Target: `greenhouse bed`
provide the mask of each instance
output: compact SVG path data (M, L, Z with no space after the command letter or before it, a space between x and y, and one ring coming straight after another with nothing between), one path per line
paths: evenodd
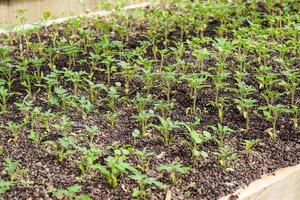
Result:
M0 146L1 160L0 195L5 199L181 199L219 199L249 184L263 175L284 167L298 165L300 156L299 103L300 96L299 87L299 33L297 29L297 3L290 1L281 1L275 4L250 1L242 2L181 1L168 5L160 4L156 7L138 8L126 13L118 8L108 16L89 18L83 16L45 27L36 26L31 29L1 35L0 58Z

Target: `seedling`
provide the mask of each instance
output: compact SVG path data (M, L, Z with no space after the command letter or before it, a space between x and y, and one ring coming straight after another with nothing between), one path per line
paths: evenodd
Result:
M300 75L299 70L293 69L287 69L281 73L286 77L287 80L281 80L279 84L280 85L284 86L287 94L289 94L291 97L291 105L294 106L296 102L295 97L296 92L299 85L299 81Z
M66 137L60 138L56 141L49 141L43 142L46 144L50 146L54 151L57 157L59 162L62 163L68 157L75 153L74 150L69 149L73 146L74 146L74 138L70 136Z
M243 116L246 121L246 131L249 131L250 127L250 112L255 106L256 100L252 99L238 98L240 99L234 99L235 104L236 104L238 109Z
M98 84L93 82L93 81L86 79L85 79L88 84L88 88L87 86L86 89L89 93L91 103L95 103L95 101L99 95L100 91L105 90L103 91L107 90L107 87L103 84Z
M159 131L162 136L159 137L164 144L165 145L169 145L173 137L171 136L170 132L175 129L180 127L180 123L177 121L173 121L169 118L164 118L160 116L157 116L158 120L159 118L160 123L161 124L157 125L152 124L151 127L152 127Z
M142 151L136 150L133 152L137 155L139 162L139 163L137 167L143 172L147 172L149 170L150 160L154 155L155 157L155 153L154 152L150 152L146 150L148 149L145 147Z
M30 131L30 132L28 136L29 139L31 140L37 145L41 144L42 139L43 141L44 136L43 134L37 131L31 130Z
M82 173L89 173L89 172L91 168L94 164L94 160L95 162L98 158L101 152L99 148L93 147L89 148L89 149L85 147L77 146L76 147L76 148L81 155L81 159L76 161L79 168Z
M178 82L177 75L177 73L173 70L173 66L170 65L166 67L166 71L160 72L159 75L163 80L163 81L165 88L164 92L165 92L167 99L167 103L171 103L171 95L173 83L174 84Z
M109 86L111 82L111 74L116 71L117 67L113 65L113 62L116 60L112 57L114 56L108 55L105 56L104 54L105 57L103 61L102 62L104 65L105 63L106 68L105 72L107 76L107 82Z
M149 128L148 122L150 118L154 116L154 111L152 110L148 110L150 111L141 111L137 114L132 117L137 120L140 124L142 132L142 136L145 137L148 135L147 130L148 126Z
M221 89L222 90L226 90L228 85L229 85L226 81L226 80L229 76L229 72L223 71L219 72L217 72L217 74L209 76L212 78L212 79L214 83L215 87L215 97L214 102L216 105L219 101L219 97Z
M276 104L278 105L269 105L261 106L257 109L264 111L263 112L264 117L272 123L272 128L267 129L266 131L272 139L276 139L277 135L277 128L276 130L277 125L277 121L280 115L280 114L284 113L288 113L291 111L287 109L287 108L280 104Z
M60 118L59 123L55 124L52 125L52 127L59 131L59 133L63 136L67 136L69 131L70 131L72 124L72 123L69 117L65 115L64 115Z
M87 135L88 140L90 145L93 144L94 136L98 133L99 129L97 125L94 125L90 127L89 126L85 126L86 132L88 134L84 134Z
M16 106L21 112L24 116L23 120L23 124L26 125L30 122L31 119L29 118L31 118L30 113L33 108L33 102L31 101L25 101L21 103L15 103Z
M20 166L20 161L13 161L13 159L11 158L6 158L4 161L4 172L9 175L10 179L10 183L16 182L17 181L21 181L22 177L22 175L28 172L28 169Z
M135 76L136 76L137 71L137 67L135 66L130 65L132 64L122 61L118 64L121 66L122 70L122 71L117 74L119 74L123 75L125 78L125 93L128 97L128 95L130 91L130 83L134 77Z
M139 94L138 92L136 96L132 101L133 105L134 103L135 109L139 112L144 111L146 106L150 104L152 100L152 95L148 95L145 97L141 96L140 92Z
M117 83L114 84L117 86L112 86L109 88L107 88L105 89L107 93L107 97L105 98L105 102L106 101L108 106L113 112L116 111L116 106L118 105L116 105L120 100L120 95L118 91L118 90L121 85L121 84L117 82Z
M213 101L208 102L218 110L218 113L219 123L222 124L224 119L224 114L228 105L228 98L224 97L221 97L217 99L217 102Z
M112 188L117 188L118 186L118 178L121 174L131 172L137 172L137 171L133 166L126 162L126 156L122 155L123 156L116 157L110 156L106 158L105 157L106 164L104 165L99 163L95 164L91 167L92 169L97 170L102 174L104 175L107 182Z
M296 130L299 126L299 122L298 124L299 117L298 117L300 112L300 108L296 105L295 105L291 107L290 111L292 112L294 117L293 118L294 127Z
M207 74L206 73L202 73L198 74L197 73L193 73L193 74L184 75L182 78L186 80L187 80L190 90L189 94L190 98L193 100L193 105L191 111L192 114L196 114L197 109L196 105L199 93L199 89L200 90L203 88L208 87L207 83L206 85L206 78Z
M15 183L11 181L7 181L0 178L0 197L12 188L15 184Z
M48 190L48 193L50 193L54 195L57 199L76 200L91 200L91 198L87 195L76 195L81 191L82 187L82 186L78 184L77 184L70 186L65 189L64 188L58 189L52 188Z
M212 140L213 138L209 132L205 131L201 134L197 131L191 126L186 123L184 123L184 124L187 129L189 131L184 133L189 136L190 141L188 140L183 140L181 143L185 144L190 150L193 158L197 158L201 157L203 158L207 158L208 156L207 152L199 150L199 147L208 141Z
M5 88L6 87L0 85L0 105L1 113L3 113L7 112L8 107L7 103L8 99L14 95L14 93L10 92L9 91L9 90Z
M81 110L82 116L83 119L87 119L88 115L89 112L90 114L93 110L93 105L90 100L87 99L83 96L82 95L79 99L79 105Z
M190 167L186 167L182 165L182 164L177 161L173 161L173 162L169 164L165 164L161 165L156 169L161 172L162 171L166 171L169 175L171 179L171 183L175 185L179 182L179 174L187 174L191 169Z
M225 137L230 134L234 132L235 131L227 126L224 126L219 123L218 124L217 126L210 126L210 127L217 135L217 137L214 137L215 142L217 143L219 147L223 148L225 145Z
M68 81L72 82L73 86L73 93L76 97L78 93L78 88L80 84L83 79L83 76L86 75L86 72L82 71L74 71L66 70L64 73L64 75L67 79Z
M108 111L104 116L107 121L112 128L114 128L120 114L119 112L112 112Z
M154 104L156 109L158 109L160 113L160 114L163 118L167 118L172 110L175 106L174 103L168 103L164 101L160 100L158 101Z
M159 189L163 189L166 188L166 185L165 185L154 178L147 175L145 174L137 173L134 175L130 175L130 178L138 182L139 183L139 187L138 188L134 188L132 193L132 197L135 198L141 198L146 199L148 196L150 192L150 189L145 188L149 185L150 186L152 185L158 187Z
M226 145L226 146L220 148L218 152L215 152L215 155L219 158L219 162L222 167L227 171L233 171L233 170L230 166L230 161L236 160L238 158L238 154L232 150L229 146Z
M7 124L7 129L11 132L12 136L12 137L11 141L12 139L15 143L18 138L21 132L22 126L22 124L15 123L12 121L8 121Z
M253 148L255 147L253 146L255 146L261 141L258 139L253 139L251 140L246 140L244 141L246 153L246 156L249 157L251 153Z
M198 61L200 70L203 71L204 63L204 62L207 58L208 60L211 54L206 48L202 48L200 49L196 49L194 50L192 55L196 57Z
M59 87L55 87L54 90L57 95L59 98L62 104L62 108L65 113L66 113L67 109L67 105L70 104L71 98L70 94L68 93L66 89L65 89L61 86ZM58 106L58 103L57 104Z
M230 53L234 48L231 42L225 38L216 38L216 39L213 45L214 45L214 46L218 51L219 56L216 58L219 59L221 63L225 63L225 62L227 59Z
M59 82L58 78L59 78L60 71L56 70L52 71L50 71L52 72L48 74L42 78L42 79L46 81L46 85L41 85L41 87L45 87L47 91L47 99L49 102L52 97L52 94L53 86L56 86Z

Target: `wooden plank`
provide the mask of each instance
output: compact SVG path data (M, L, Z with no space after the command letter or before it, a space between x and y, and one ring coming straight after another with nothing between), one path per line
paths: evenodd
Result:
M0 24L5 23L7 23L8 19L8 0L2 0L4 1L0 1Z

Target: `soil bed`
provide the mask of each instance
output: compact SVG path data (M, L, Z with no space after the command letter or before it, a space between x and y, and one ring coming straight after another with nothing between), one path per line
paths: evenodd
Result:
M221 149L213 138L199 146L199 150L206 152L207 157L192 158L191 150L181 141L185 140L190 141L185 125L171 130L171 142L166 145L159 139L160 132L152 126L147 127L148 136L135 139L131 133L136 129L141 130L141 125L134 117L138 112L132 101L138 93L145 97L147 92L144 88L145 84L141 77L145 77L144 65L137 63L139 55L153 63L152 74L159 74L153 80L149 92L152 96L151 102L145 106L145 110L153 109L156 115L162 115L154 104L160 100L167 101L165 79L159 73L167 70L165 66L181 66L173 50L180 41L180 25L174 25L167 36L169 45L167 50L170 54L163 62L163 70L160 69L161 54L157 53L157 58L154 57L153 46L149 43L144 52L138 49L143 42L149 42L149 19L145 17L145 23L131 23L128 39L123 37L112 27L107 31L97 28L97 22L105 22L105 19L78 20L78 25L73 20L68 23L39 29L22 36L21 43L18 39L21 33L11 34L14 39L10 42L10 38L5 35L0 35L0 41L13 50L6 55L7 61L0 63L2 69L9 63L14 65L12 75L15 79L11 87L11 92L16 92L8 100L8 112L0 114L0 145L4 152L0 159L2 172L1 180L9 180L9 175L4 169L4 160L9 157L28 170L20 179L33 181L25 185L16 179L15 184L3 194L3 199L56 199L55 195L48 190L55 188L66 188L75 184L83 186L78 194L87 194L92 199L132 199L132 190L140 185L127 173L118 175L118 186L114 189L108 184L103 175L95 170L82 174L77 164L82 158L80 154L72 145L68 148L75 151L61 163L47 141L57 142L65 133L52 125L61 123L63 114L68 117L71 125L66 134L76 139L73 145L90 148L95 146L102 151L94 162L105 165L107 156L116 156L113 150L133 148L139 150L146 149L156 154L149 159L149 168L145 173L166 185L166 189L159 189L151 186L147 199L164 199L171 194L172 199L217 199L227 195L259 178L264 174L272 172L280 168L299 164L300 154L300 130L294 127L293 114L289 112L282 113L277 121L277 136L274 140L266 132L272 125L257 107L268 104L262 95L264 88L259 87L260 82L257 78L257 68L262 65L258 59L258 53L253 50L246 49L247 45L241 48L246 57L247 66L244 71L239 66L236 54L239 50L235 48L230 51L225 61L225 71L230 74L224 81L229 84L219 92L219 96L226 99L225 109L222 124L231 128L234 132L225 136L224 143L238 156L229 162L227 169L220 165L220 158L215 154ZM194 128L201 136L204 131L209 131L214 138L218 135L209 127L220 123L218 109L209 103L215 99L214 80L208 76L206 84L211 86L200 89L196 103L198 110L193 114L189 113L194 102L189 95L190 90L187 81L180 78L184 74L201 73L201 68L191 67L184 71L175 69L177 82L171 84L170 102L175 105L168 115L173 122L194 122L197 116L201 123ZM212 39L198 46L215 54L204 60L203 70L213 75L218 72L211 69L219 64L216 57L222 56L214 45L215 38L224 38L228 41L236 41L234 30L250 27L246 19L236 27L228 25L224 33L218 34L222 19L229 24L239 15L248 16L253 21L256 14L260 26L258 35L272 26L268 22L258 19L265 15L270 16L267 6L260 3L254 7L244 8L238 11L235 3L226 3L229 10L221 20L210 10L211 16L203 33L204 37ZM26 65L26 58L42 59L41 72L43 77L56 70L60 71L58 81L55 87L63 87L76 103L67 105L66 111L63 111L63 103L55 92L53 86L51 90L58 103L51 103L47 98L46 82L44 78L39 84L34 78L31 82L32 95L27 96L27 89L21 76L35 76L37 70L31 59ZM248 73L242 77L243 82L254 87L257 90L248 97L256 100L256 106L251 108L250 129L245 131L245 120L234 102L238 96L233 89L238 87L235 75L238 70ZM85 119L79 103L80 96L90 100L88 81L90 74L94 83L106 85L108 88L120 82L122 87L116 87L119 93L114 111L106 101L108 94L104 89L99 91ZM45 57L48 47L53 45L53 37L52 33L57 33L57 39L66 46L75 43L80 50L74 53L74 62L69 68L69 54L61 49L55 62L55 70L49 63L49 59ZM178 184L172 184L168 174L157 170L159 165L171 163L175 160L179 161L184 166L189 166L190 170L185 174L179 175ZM184 51L180 57L181 61L199 66L199 61L193 54L193 49L187 43L196 37L195 27L191 24L183 38ZM111 47L105 55L102 48L98 54L102 56L91 74L91 53L95 53L93 44L109 45L123 40L124 47ZM275 50L269 52L266 65L272 68L270 73L277 73L278 80L286 80L281 73L284 69L275 58L280 54ZM43 113L50 109L55 115L49 120L50 130L45 129L40 120L33 125L34 113L34 107L40 107ZM292 47L283 56L289 63L287 67L300 71L299 50ZM137 68L131 81L128 95L125 87L126 81L120 61L127 61ZM164 13L166 23L171 17L191 14L196 11L189 7L179 6ZM280 84L274 84L272 90L284 93L279 98L275 98L274 103L290 107L291 97ZM85 73L79 80L79 88L75 96L73 85L66 76L66 70L75 72L84 71ZM109 83L105 72L106 66L102 61L109 56L113 56L112 66L116 66ZM272 33L264 33L267 40L276 41L280 44L285 44L285 40L296 42L289 33L277 39ZM11 140L13 134L7 128L9 120L22 125L16 140ZM126 162L137 168L142 159L134 153L129 153L126 157ZM98 129L91 143L86 139L87 135L85 126L97 125ZM259 139L248 157L245 148L245 140ZM32 102L30 111L22 112L14 103ZM32 130L43 135L41 141L36 143L29 137ZM32 44L45 44L41 51L30 46L27 51L25 37ZM113 127L105 116L117 112L118 116ZM283 5L289 9L281 15L286 16L288 12L296 16L292 2ZM156 40L158 49L164 49L164 38L161 33ZM149 8L143 11L145 16L157 15L157 10ZM92 32L88 37L86 51L82 31L87 30ZM149 124L160 125L159 119L154 116L149 119ZM30 123L24 123L25 113L30 113ZM299 104L300 93L297 89L294 97ZM125 26L120 22L123 18L109 26ZM105 38L100 36L109 35L109 42L105 44ZM0 71L0 79L6 79L4 73ZM253 36L260 44L263 39ZM278 29L283 34L284 25ZM21 70L22 62L26 70ZM156 34L163 31L163 26ZM249 35L245 34L245 38L250 39ZM22 55L20 51L20 43L22 47ZM218 7L213 2L211 6ZM296 79L299 85L299 75ZM266 48L270 48L267 41Z

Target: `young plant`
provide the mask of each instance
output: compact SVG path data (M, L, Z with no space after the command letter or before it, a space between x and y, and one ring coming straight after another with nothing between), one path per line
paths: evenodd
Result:
M86 147L82 147L78 145L79 146L76 146L77 151L79 152L81 156L80 160L78 160L76 161L79 168L82 173L89 173L89 172L91 168L94 164L94 160L95 162L98 158L101 152L99 148L95 147L88 148Z
M31 118L30 113L32 111L33 107L33 101L24 101L21 103L14 102L16 103L14 103L18 109L19 110L20 110L24 117L23 120L23 124L26 125L29 123Z
M211 77L214 83L215 87L215 97L214 102L216 105L219 101L220 91L225 90L226 90L228 85L229 85L226 81L226 80L229 76L230 75L229 72L223 71L223 70L220 72L218 72L214 75L209 76Z
M222 124L224 119L224 114L228 105L228 98L224 97L219 97L217 100L217 102L213 101L208 102L219 111L218 112L219 123Z
M134 198L139 198L146 199L151 191L150 191L149 187L147 190L147 186L151 186L152 185L159 188L159 189L163 189L166 188L166 185L165 185L154 178L147 175L145 174L137 173L133 175L130 175L130 178L138 182L139 183L139 187L133 189L132 196Z
M203 71L204 63L204 62L207 58L208 60L211 55L211 53L205 48L201 48L199 49L195 49L192 54L194 56L197 58L199 67L201 71Z
M125 78L125 92L126 96L128 96L130 91L130 83L136 74L137 72L137 67L133 65L132 65L129 63L122 61L118 64L121 66L122 70L122 71L117 74L119 74L123 75Z
M70 131L72 126L72 121L71 123L70 117L66 116L67 115L62 115L62 116L57 124L53 124L52 127L56 129L58 132L59 130L60 135L65 136L67 136L69 132Z
M105 165L98 163L94 164L91 168L98 171L105 176L105 178L108 184L114 189L118 187L118 179L121 174L131 172L137 172L137 170L130 164L126 162L126 156L124 155L116 157L114 156L110 156L106 158L105 159L106 163Z
M87 136L87 138L89 142L90 145L94 144L93 143L94 137L99 131L99 129L97 125L92 125L94 126L85 126L86 134L83 135Z
M65 89L61 86L57 87L56 88L55 86L54 91L57 95L62 104L62 108L65 114L67 111L67 105L69 105L71 101L71 96L66 89ZM53 100L53 103L57 105L58 107L59 105L60 104L56 101L55 101L56 99L50 99L50 101Z
M137 155L139 163L137 167L143 172L147 172L149 169L150 161L151 157L155 156L155 154L156 153L152 152L147 151L147 150L146 146L142 151L138 150L135 150L134 153L135 154Z
M278 84L284 86L285 89L287 94L290 95L291 99L291 105L295 107L296 101L295 95L297 90L298 90L300 74L299 70L295 69L287 69L282 72L282 73L286 78L286 80L281 80Z
M6 158L4 161L3 166L4 164L4 169L3 169L6 174L10 177L10 182L12 183L17 181L21 181L22 177L22 175L28 172L28 169L20 166L20 161L13 161L13 159L11 158Z
M163 118L167 118L172 110L175 106L174 103L168 103L164 101L160 100L159 100L154 104L156 109L159 110L160 114Z
M74 71L66 70L64 73L64 75L67 79L69 81L73 84L73 95L76 96L77 96L78 92L78 89L83 79L83 76L86 75L86 72L82 71Z
M157 116L158 120L159 118L160 123L159 125L155 125L153 124L149 126L152 127L159 131L162 136L159 136L164 145L169 145L171 141L173 138L170 133L173 130L177 128L180 128L180 123L176 121L173 121L169 118L164 118L160 116Z
M258 139L254 139L250 140L244 140L245 147L247 159L249 157L251 153L253 148L255 147L253 146L255 146L261 141Z
M134 99L131 100L131 101L133 104L135 108L138 112L144 111L146 106L150 104L152 100L152 95L150 95L150 94L145 97L141 96L141 94L139 93L137 93Z
M215 152L215 154L219 159L219 164L227 171L233 171L233 170L230 166L230 161L236 160L238 158L238 154L232 150L229 146L226 145L226 146L220 148L218 152Z
M211 129L216 133L217 137L214 137L214 139L218 146L222 148L225 146L225 137L230 134L234 132L235 131L227 126L224 126L219 123L218 124L217 126L210 126Z
M70 136L68 137L59 138L57 141L49 141L43 142L48 145L54 150L59 162L62 163L63 163L64 160L70 156L75 153L75 151L70 149L70 148L74 146L74 138Z
M286 108L282 105L281 104L273 105L267 104L269 105L260 106L258 109L263 111L263 114L266 119L272 123L272 128L268 128L266 131L272 139L276 139L277 135L277 131L276 126L277 128L277 123L278 119L282 113L289 113L290 111L290 110Z
M93 105L90 100L87 99L83 96L82 95L79 99L79 105L82 115L82 117L84 120L87 119L88 115L89 112L90 114L93 110Z
M234 101L238 109L243 116L246 121L246 131L249 131L250 127L250 115L251 111L255 106L256 100L249 98L236 98L238 99L234 99Z
M107 88L104 84L94 83L93 81L86 79L85 79L88 84L89 85L84 88L88 91L91 103L93 104L99 95L100 91L105 90L103 91L107 90Z
M21 132L22 126L24 125L16 123L15 123L12 121L8 121L7 124L7 130L11 132L12 136L11 141L12 139L15 143L18 138Z
M39 86L46 88L47 92L47 97L48 103L52 97L53 91L52 93L53 87L54 86L55 86L59 83L59 79L60 71L56 70L51 71L49 74L48 74L42 78L46 83Z
M196 105L199 93L199 89L200 91L203 87L204 88L209 86L205 84L206 82L206 78L207 74L201 73L191 73L193 74L188 74L183 76L182 79L186 80L188 83L190 90L189 95L192 100L193 100L193 105L191 109L191 113L194 114L196 114L197 109Z
M33 130L30 130L28 137L31 141L32 139L32 142L34 142L36 146L40 145L44 137L44 136L41 132Z
M205 131L204 130L202 134L199 134L197 130L192 126L186 123L184 123L184 125L187 129L187 133L186 131L185 134L188 135L190 140L185 140L181 141L181 143L186 145L190 150L192 154L192 158L197 158L201 157L204 158L208 157L208 156L207 152L198 150L200 149L198 148L205 143L213 139L213 138L209 132Z
M0 197L12 188L15 184L14 182L10 181L4 180L0 178Z
M111 77L112 73L114 73L117 69L117 67L113 65L113 63L115 60L112 55L102 55L105 56L103 61L102 62L106 67L105 74L106 72L107 78L107 84L110 85L111 81Z
M293 116L293 121L294 127L296 130L299 126L299 123L298 122L299 118L300 108L296 105L292 106L291 105L290 111L292 112L294 117Z
M143 87L143 88L148 96L150 94L150 90L154 87L154 82L157 76L157 74L152 72L154 71L153 70L152 61L151 61L147 59L140 58L137 62L141 67L142 75L137 75L142 81L144 86Z
M225 63L229 55L232 51L234 48L233 44L228 40L225 38L216 38L215 43L214 41L213 45L218 51L218 56L215 58L221 62L219 63Z
M173 83L174 84L178 82L177 76L177 72L173 69L174 67L170 65L169 64L166 68L165 66L166 71L163 71L158 73L159 75L162 79L163 80L163 84L165 87L164 91L166 95L167 99L167 103L171 103L171 96Z
M76 184L71 186L70 186L65 189L64 188L58 189L52 188L48 190L48 192L54 195L57 199L74 200L91 200L91 198L87 195L76 195L81 192L82 186L78 184Z
M148 135L147 130L148 126L149 128L148 122L150 118L154 116L154 111L152 110L147 111L143 110L145 111L141 111L137 114L132 117L137 120L140 124L142 132L142 136L145 137Z
M181 164L181 163L177 161L173 161L172 163L168 164L164 164L160 165L157 169L159 172L164 171L168 173L171 179L171 183L175 185L179 182L179 174L187 174L191 169L190 167L186 167Z
M105 98L105 102L106 101L108 106L111 110L111 111L115 112L116 110L117 103L120 101L120 95L118 91L118 90L121 85L118 81L117 83L114 84L117 86L111 86L110 88L106 88L105 90L107 93L107 97Z
M114 112L108 111L104 116L107 121L112 128L114 128L120 114L121 113L116 111Z
M3 113L7 112L8 108L7 102L9 98L13 96L14 94L13 92L9 92L9 90L5 88L6 87L0 85L0 107L1 113Z

